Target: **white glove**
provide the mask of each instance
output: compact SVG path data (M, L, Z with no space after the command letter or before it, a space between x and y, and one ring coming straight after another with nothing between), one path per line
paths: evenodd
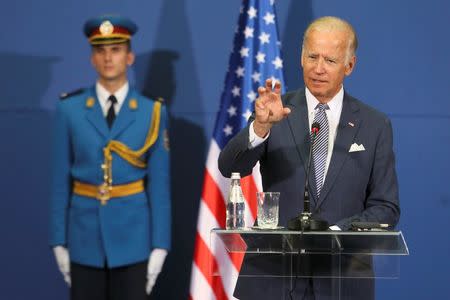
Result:
M167 250L163 249L155 248L151 253L149 257L148 267L147 272L147 276L146 291L147 295L151 295L150 294L158 276L161 271L163 265L166 257L167 255Z
M61 246L55 246L53 249L54 255L55 255L58 267L64 278L64 280L69 286L70 287L71 286L70 267L70 262L69 253L67 249L65 247Z

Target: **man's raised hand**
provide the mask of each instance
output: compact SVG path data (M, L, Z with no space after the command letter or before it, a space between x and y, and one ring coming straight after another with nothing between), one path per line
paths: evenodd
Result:
M258 90L259 97L255 100L255 120L253 125L255 133L260 137L264 137L269 131L273 124L278 122L285 118L291 111L288 107L284 107L281 99L281 84L279 81L275 81L274 87L272 88L273 83L271 79L267 79L264 86L259 87Z

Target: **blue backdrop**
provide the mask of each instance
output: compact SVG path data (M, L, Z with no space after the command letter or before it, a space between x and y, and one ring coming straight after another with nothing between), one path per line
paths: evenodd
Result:
M68 293L47 243L50 146L52 117L58 93L93 84L96 76L89 63L90 49L80 29L87 17L114 12L132 17L141 28L132 43L138 59L131 73L131 81L148 95L162 96L167 99L171 118L171 147L173 198L173 249L155 288L154 299L186 299L188 294L191 259L206 153L218 108L241 0L215 1L151 0L100 1L15 0L3 2L0 14L0 82L2 95L0 101L0 189L0 299L67 299ZM448 230L450 198L448 175L450 171L450 86L448 73L450 66L450 2L443 0L422 1L418 0L376 1L344 0L284 0L277 2L278 24L283 47L285 78L288 88L293 89L303 85L299 66L301 37L307 23L314 18L325 15L335 15L351 21L359 35L360 47L355 71L345 83L345 88L353 95L388 114L393 120L402 212L400 228L404 233L412 255L402 258L400 280L377 280L377 299L444 299L450 296L448 277L450 245Z

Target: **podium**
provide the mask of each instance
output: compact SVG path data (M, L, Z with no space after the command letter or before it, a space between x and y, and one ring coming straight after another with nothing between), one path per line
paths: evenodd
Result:
M230 256L245 258L239 274L240 278L273 278L282 283L278 299L289 299L288 295L293 289L298 288L298 282L309 280L327 280L330 289L328 296L333 299L340 299L344 289L343 282L351 278L354 282L378 279L394 279L400 277L400 270L399 257L409 255L408 247L401 231L357 231L353 232L339 231L307 232L291 231L282 229L274 230L251 229L235 230L213 229L210 236L211 249L224 248ZM216 264L210 264L211 276L221 276L220 265Z

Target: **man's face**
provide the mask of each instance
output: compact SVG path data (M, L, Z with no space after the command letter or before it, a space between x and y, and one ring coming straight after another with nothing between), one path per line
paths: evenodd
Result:
M91 56L91 62L94 67L99 75L99 79L106 82L111 81L125 81L127 77L126 78L127 67L134 62L134 54L129 50L129 46L125 42L120 44L102 45L93 46Z
M312 30L304 43L304 48L302 52L301 64L303 68L304 83L310 91L320 102L325 103L331 100L337 94L341 87L345 76L351 75L356 59L354 55L346 61L348 42L348 33L341 31L322 31Z

